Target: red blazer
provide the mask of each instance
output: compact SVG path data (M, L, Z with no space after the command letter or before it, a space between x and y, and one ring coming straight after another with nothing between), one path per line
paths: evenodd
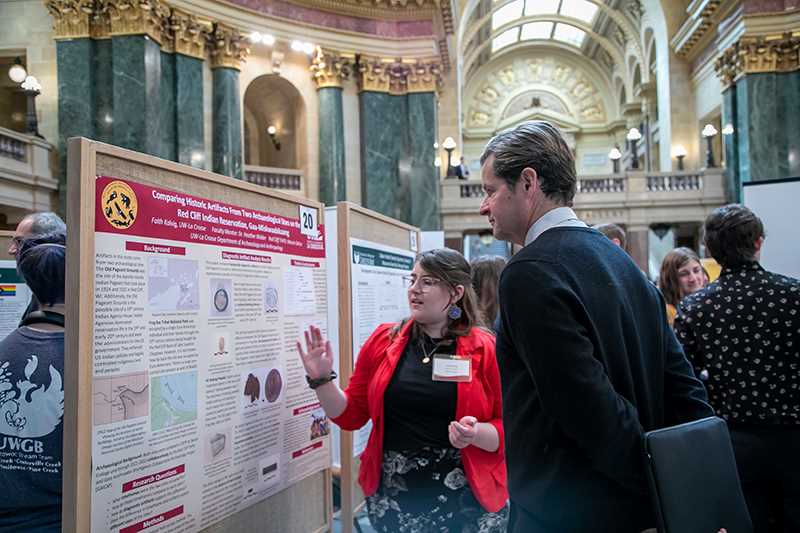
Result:
M497 452L488 452L472 445L461 450L462 460L469 485L478 502L489 512L498 512L508 500L501 404L502 399L499 372L495 355L495 340L491 334L474 327L468 336L457 337L456 354L470 356L472 361L472 381L457 383L456 421L467 415L476 417L478 421L491 423L498 430L499 446ZM384 432L384 394L409 339L412 322L410 320L392 340L391 333L396 324L381 324L364 344L359 354L354 372L345 391L348 400L346 410L333 421L344 430L358 430L371 418L373 426L366 448L362 455L358 480L366 496L370 496L377 490L381 478Z

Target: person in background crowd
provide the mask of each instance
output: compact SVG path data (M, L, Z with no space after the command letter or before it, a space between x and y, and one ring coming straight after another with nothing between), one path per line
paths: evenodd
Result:
M593 227L607 237L612 242L624 250L626 249L626 235L624 230L619 225L611 223L604 224L600 224Z
M455 168L455 172L456 176L460 179L469 179L470 175L469 167L465 162L465 158L462 156L459 163Z
M472 261L471 267L472 271L472 284L478 299L478 306L484 319L484 323L489 326L496 332L495 326L498 314L498 284L501 272L505 266L506 262L504 258L497 256L490 257L485 256Z
M747 207L732 203L714 210L705 221L705 248L722 267L719 278L704 288L684 298L680 303L675 323L675 331L698 375L705 380L711 404L729 426L743 489L756 533L771 531L800 532L800 375L800 280L766 271L758 264L765 233L761 220ZM770 531L770 511L777 525Z
M5 495L0 500L0 531L20 531L46 533L61 531L62 455L64 394L63 385L64 363L64 321L65 249L64 245L21 239L17 244L18 271L40 303L40 309L27 318L24 325L14 331L0 343L0 458L0 482Z
M546 121L530 121L491 139L481 157L484 197L479 211L489 219L495 238L524 246L507 264L500 278L500 329L496 346L503 387L503 412L511 505L509 531L516 533L638 533L656 523L648 496L642 453L643 432L713 415L701 383L696 378L667 322L662 296L625 252L579 220L571 208L577 181L573 155L558 129Z
M410 318L398 324L379 325L361 348L352 377L344 393L332 381L333 351L329 341L324 340L319 329L313 326L305 335L306 347L296 344L310 383L327 415L344 430L358 430L370 420L374 424L360 464L359 482L367 498L367 509L373 527L380 532L415 531L477 531L493 533L505 532L508 512L499 372L491 333L479 328L480 318L471 284L469 263L460 253L446 248L419 253L408 281ZM458 382L436 379L444 361L451 361L454 353L462 362L453 376Z
M17 255L20 243L25 239L35 238L42 242L48 242L57 244L66 245L66 226L61 218L56 214L52 212L37 212L25 216L18 224L8 249L8 253L13 256ZM38 303L35 295L32 295L31 300L21 318L20 326L29 314L38 309Z
M684 297L701 289L706 285L708 278L697 254L689 248L680 247L670 251L665 257L661 266L658 284L666 302L667 315L669 324L673 325L679 303Z

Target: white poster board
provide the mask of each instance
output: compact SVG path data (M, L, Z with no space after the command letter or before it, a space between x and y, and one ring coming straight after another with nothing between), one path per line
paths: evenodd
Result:
M743 203L748 207L762 220L766 236L761 252L761 264L767 270L800 279L800 237L797 231L800 221L797 203L800 198L800 177L790 179L743 183Z
M293 346L310 323L325 327L327 285L324 240L302 234L298 218L289 218L118 178L100 176L96 181L92 440L92 532L131 533L159 525L158 531L197 532L264 499L330 465L330 424L305 379L305 372Z
M29 302L31 294L29 289L17 272L15 260L0 260L0 341L16 329Z
M358 355L364 343L380 324L400 321L409 315L407 292L402 277L408 276L413 268L415 252L387 246L351 237L350 241L353 361L355 366ZM354 434L353 441L353 457L359 456L366 446L372 427L371 421Z

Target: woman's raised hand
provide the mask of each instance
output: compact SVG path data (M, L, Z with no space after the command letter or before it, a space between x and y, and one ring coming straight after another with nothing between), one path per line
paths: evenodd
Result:
M308 331L304 332L306 347L306 351L303 351L300 341L296 342L296 346L308 376L312 379L316 379L329 376L332 370L333 364L333 353L330 342L322 337L321 330L314 326L310 326Z

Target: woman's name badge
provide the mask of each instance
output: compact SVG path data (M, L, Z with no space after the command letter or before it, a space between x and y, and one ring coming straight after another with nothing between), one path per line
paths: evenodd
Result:
M471 359L469 356L459 355L435 354L433 360L432 379L436 381L463 382L470 382L472 377L471 370Z

